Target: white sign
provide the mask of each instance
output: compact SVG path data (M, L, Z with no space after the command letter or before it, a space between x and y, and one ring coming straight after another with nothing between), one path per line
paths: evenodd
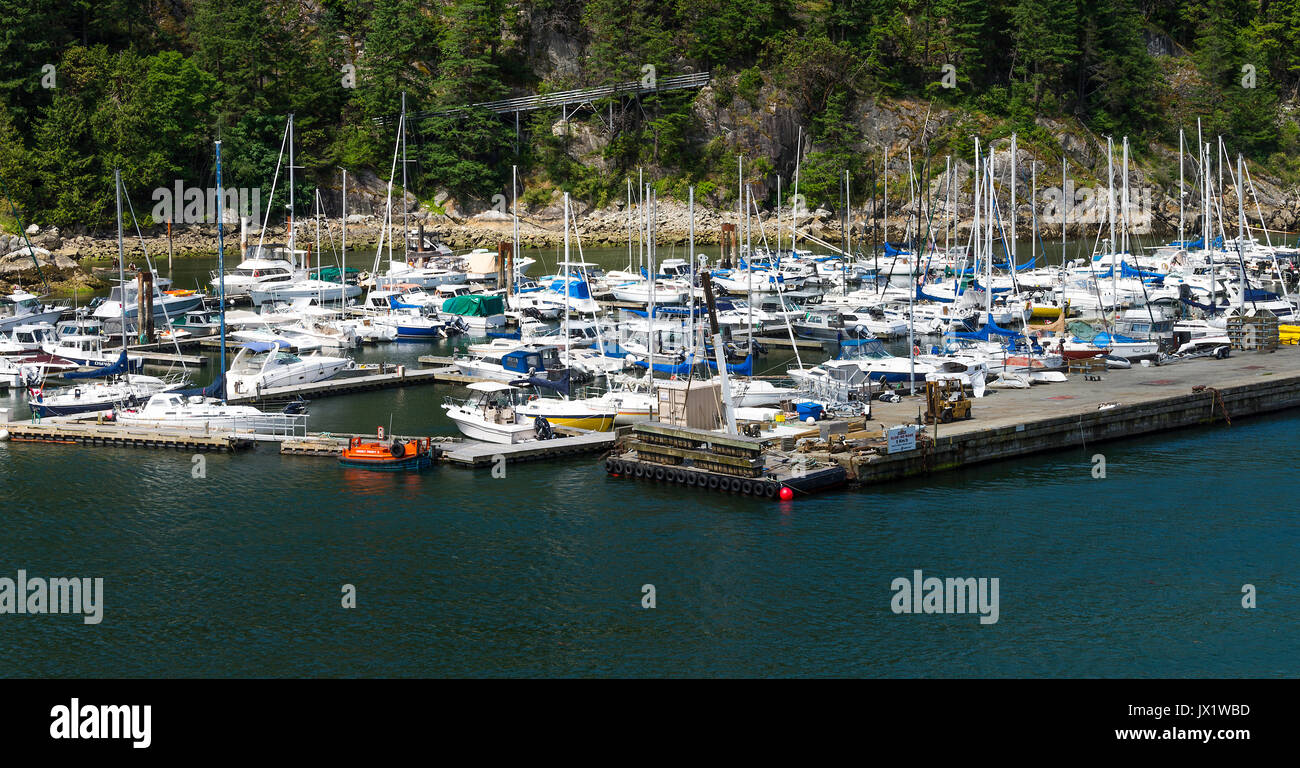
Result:
M917 426L901 426L892 428L887 431L888 454L900 452L915 450L918 430Z

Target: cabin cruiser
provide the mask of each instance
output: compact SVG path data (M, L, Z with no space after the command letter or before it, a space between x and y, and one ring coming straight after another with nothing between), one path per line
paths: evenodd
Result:
M509 351L476 355L458 355L453 358L453 362L463 375L502 381L511 381L526 377L534 373L564 369L559 357L559 350L552 346L523 346Z
M323 303L347 303L361 294L361 288L357 285L310 278L304 278L286 282L280 282L261 285L250 290L249 295L254 305L259 307L267 303L288 302L304 298L316 298Z
M277 245L264 246L254 245L249 247L245 258L232 270L225 275L224 288L226 296L240 296L249 294L252 289L292 281L296 273L293 254L288 254L283 246ZM210 284L214 294L219 292L222 280L220 272L212 270ZM304 258L306 252L299 252Z
M896 356L889 353L879 339L846 339L840 343L840 354L834 359L808 369L789 369L788 374L798 383L809 383L826 376L828 367L853 366L864 372L871 381L890 383L906 382L915 375L915 382L923 381L926 374L935 372L938 368L935 364Z
M285 351L287 343L282 340L271 342L247 342L232 362L227 378L232 393L243 396L258 394L263 390L296 384L311 383L328 379L340 372L353 366L353 361L348 358L332 357L317 354L301 357Z
M84 366L95 367L108 367L118 362L121 356L117 353L105 352L103 348L103 337L96 335L74 335L68 334L42 345L42 350L50 355L62 358ZM143 367L143 358L128 355L128 370L133 372L138 371Z
M144 405L139 407L119 407L114 416L118 423L130 426L201 428L208 432L224 430L266 432L281 432L292 427L296 420L293 413L266 413L252 406L226 404L218 399L196 395L187 396L174 392L163 392L152 395Z
M19 325L34 325L44 323L55 323L68 307L42 304L39 297L17 288L9 295L0 295L0 334L7 333Z
M34 324L23 324L11 327L7 336L0 337L0 354L9 355L38 351L42 351L44 346L57 342L57 335L56 328L48 323L38 323Z
M803 317L790 323L791 328L796 335L802 338L823 341L833 341L843 339L869 339L874 338L864 321L860 321L856 315L844 313L831 309L806 312Z
M155 277L152 294L152 311L156 325L165 326L169 317L178 317L201 306L204 298L203 294L187 291L166 292L172 282L169 278ZM123 317L130 321L135 321L139 307L139 288L137 283L129 281L124 285L120 284L112 287L108 297L96 306L92 315L107 324L120 324ZM125 307L121 304L125 297Z

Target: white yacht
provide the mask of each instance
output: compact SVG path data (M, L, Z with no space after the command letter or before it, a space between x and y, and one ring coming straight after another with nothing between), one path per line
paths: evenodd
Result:
M227 378L231 394L249 396L271 388L322 381L352 367L354 362L349 358L333 357L316 354L300 357L285 351L285 341L246 343L232 362Z

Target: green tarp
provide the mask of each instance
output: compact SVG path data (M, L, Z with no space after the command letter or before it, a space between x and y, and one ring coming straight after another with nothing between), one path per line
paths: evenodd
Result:
M483 317L504 313L504 300L502 296L479 295L464 295L450 298L444 301L441 308L442 312L464 316Z

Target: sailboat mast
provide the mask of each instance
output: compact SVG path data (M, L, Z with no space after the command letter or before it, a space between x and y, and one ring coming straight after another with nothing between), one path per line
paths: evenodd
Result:
M569 282L570 245L569 228L569 219L570 201L569 194L566 190L564 194L563 206L564 226L564 263L563 280L565 295L565 300L563 309L564 317L564 337L566 366L569 365L570 357L570 298L572 294L572 288Z
M226 312L224 254L224 215L218 215L218 268L219 280L218 287L220 311L219 316L219 364L218 375L221 381L220 394L223 405L226 401L226 390L224 378L226 371ZM218 200L224 204L224 195L222 179L221 156L221 141L217 140L215 144L216 172L216 181L218 193ZM121 236L119 223L119 241Z
M1237 246L1239 265L1242 275L1241 280L1239 308L1244 315L1246 293L1248 286L1244 257L1244 244L1245 228L1244 205L1243 174L1243 164L1242 155L1238 153L1236 182L1238 202L1238 241Z
M1010 191L1010 206L1009 210L1010 228L1010 250L1009 267L1013 275L1016 264L1017 242L1017 231L1016 227L1017 217L1016 197L1017 169L1017 135L1013 133L1011 138Z
M688 272L689 278L687 299L688 315L688 324L690 343L690 354L692 361L695 348L695 301L694 297L695 275L695 250L694 193L695 189L692 185L688 191Z
M403 228L403 261L407 262L409 258L409 205L407 201L408 180L407 175L407 131L404 118L402 124L401 144L402 158L402 180ZM406 115L406 93L402 92L402 117Z
M346 203L347 199L347 177L346 170L342 169L342 196L341 245L341 266L340 283L343 287L341 291L341 296L346 304L347 285L346 266L346 247L347 213Z
M127 320L125 280L125 273L124 269L125 259L123 235L121 187L120 169L114 169L116 205L116 216L119 257L119 296L122 345L123 354L128 349L127 331ZM127 370L129 375L130 366L128 361Z
M1184 147L1185 143L1184 130L1180 127L1179 134L1179 219L1178 240L1180 249L1185 249L1184 238L1185 204L1184 179Z
M294 124L294 115L292 112L289 116L289 179L288 198L289 216L287 238L291 261L296 262L294 227L295 219L295 202L294 198L295 186Z

